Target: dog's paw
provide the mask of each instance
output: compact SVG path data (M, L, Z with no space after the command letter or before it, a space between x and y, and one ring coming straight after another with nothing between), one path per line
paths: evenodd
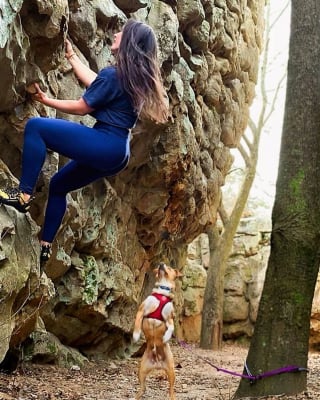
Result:
M140 338L141 334L141 331L134 331L133 334L133 340L134 342L138 342Z

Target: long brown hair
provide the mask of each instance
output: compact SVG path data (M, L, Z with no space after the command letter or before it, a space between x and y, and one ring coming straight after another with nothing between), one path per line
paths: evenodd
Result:
M124 26L122 32L122 36L119 48L116 55L118 73L125 89L131 95L135 109L143 117L150 118L159 123L167 122L169 112L167 100L165 96L165 91L163 87L158 59L158 52L156 38L152 28L144 23L132 20L128 20Z

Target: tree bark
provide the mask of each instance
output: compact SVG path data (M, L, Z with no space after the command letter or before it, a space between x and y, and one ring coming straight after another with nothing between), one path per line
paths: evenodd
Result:
M201 333L200 340L200 347L206 349L219 350L222 345L223 323L224 284L224 279L228 258L232 248L233 240L249 195L250 191L255 175L257 160L257 155L258 145L255 150L251 154L251 163L248 167L246 173L238 198L229 219L225 224L223 233L220 235L216 227L209 228L207 232L209 240L210 254L210 260L208 268L202 315Z
M279 172L276 188L276 196L272 216L271 252L254 332L247 359L247 365L253 375L290 365L307 368L311 307L319 266L320 188L320 142L319 138L320 126L320 75L319 71L320 49L320 3L316 0L297 1L292 2L287 91L280 157ZM279 375L259 380L254 385L244 378L241 381L234 398L253 397L284 394L296 394L306 389L307 377L306 371Z
M200 347L205 349L218 350L221 348L222 342L223 316L223 302L224 280L224 274L221 270L222 266L222 256L220 252L221 246L221 240L217 227L211 227L207 232L209 241L210 255L210 265L208 269L206 285L204 296L204 304L202 312L202 323L200 339Z

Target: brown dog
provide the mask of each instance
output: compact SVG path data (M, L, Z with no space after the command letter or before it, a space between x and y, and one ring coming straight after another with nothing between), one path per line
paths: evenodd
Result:
M169 388L170 400L175 400L174 387L175 380L174 361L173 356L168 342L173 334L174 328L174 310L172 300L174 296L173 292L175 288L175 278L182 276L180 272L170 267L163 263L160 263L159 267L154 270L156 277L156 282L155 287L150 295L143 301L138 310L135 321L133 334L133 338L135 342L139 340L142 328L146 341L146 348L141 360L139 371L139 375L140 389L136 397L137 400L141 399L146 389L146 379L148 374L154 369L160 369L165 370L169 383Z

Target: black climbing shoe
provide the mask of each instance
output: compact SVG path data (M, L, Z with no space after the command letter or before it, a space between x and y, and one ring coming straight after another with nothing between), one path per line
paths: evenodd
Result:
M27 213L30 207L30 205L33 199L33 197L29 197L31 198L26 202L23 197L23 193L17 188L7 188L5 189L0 189L0 204L4 204L10 206L14 208L18 211L22 213Z
M50 244L45 244L47 245L41 245L40 260L40 264L43 265L48 261L51 255L52 249Z

